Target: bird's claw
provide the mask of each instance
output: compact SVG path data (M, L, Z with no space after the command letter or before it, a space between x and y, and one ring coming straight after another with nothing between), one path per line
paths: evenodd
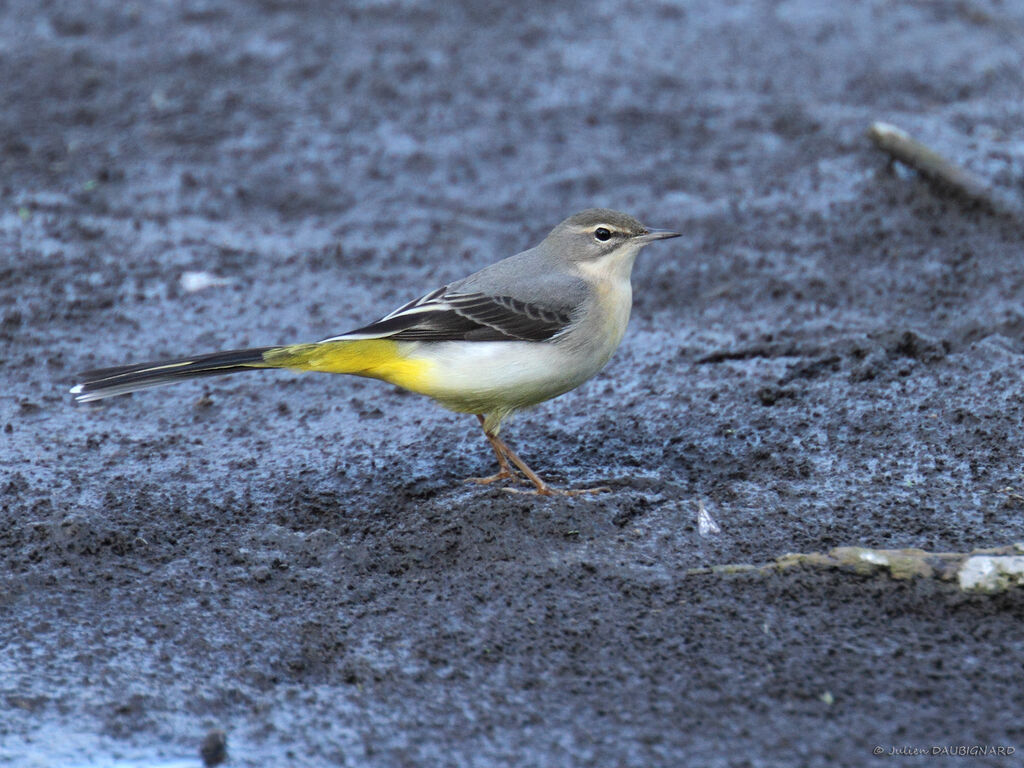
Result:
M532 489L506 488L501 489L507 492L516 494L546 496L574 496L587 494L606 493L612 492L612 488L604 486L582 489L561 489L546 485Z

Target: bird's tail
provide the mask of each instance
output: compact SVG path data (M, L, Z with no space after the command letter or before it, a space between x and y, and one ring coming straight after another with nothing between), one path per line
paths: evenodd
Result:
M386 380L420 392L425 373L424 361L410 359L402 355L396 342L385 339L339 339L326 342L225 351L191 357L84 371L78 377L78 383L70 390L78 402L86 402L170 384L193 378L230 374L242 371L276 368L351 374Z
M70 390L78 402L87 402L200 377L226 374L266 367L264 356L272 347L227 351L191 357L84 371L78 375L78 383Z

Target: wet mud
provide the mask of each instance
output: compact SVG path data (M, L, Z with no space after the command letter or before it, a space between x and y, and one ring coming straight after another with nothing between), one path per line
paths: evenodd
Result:
M572 3L531 8L504 3L224 3L4 3L0 19L0 764L199 764L200 745L223 730L230 765L859 766L881 762L873 748L1024 747L1020 590L975 596L939 580L797 568L765 574L694 571L846 546L960 552L1024 541L1022 223L952 199L880 153L864 135L876 119L899 125L1011 196L1022 194L1024 11L1013 3ZM684 236L644 251L634 273L635 311L625 342L604 372L578 390L509 421L502 436L552 483L612 486L596 498L534 499L461 482L494 469L476 422L372 380L272 372L215 379L75 408L66 390L79 369L232 347L314 340L359 326L417 295L534 243L569 213L597 204L624 210ZM974 752L956 765L1006 765L1008 757ZM721 530L700 532L701 503Z

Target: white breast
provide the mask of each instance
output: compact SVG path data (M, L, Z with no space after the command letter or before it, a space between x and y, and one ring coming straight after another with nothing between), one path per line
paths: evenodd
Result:
M454 342L402 342L402 355L431 362L429 379L421 391L452 410L473 413L510 412L542 402L574 388L593 375L596 369L586 363L573 348L550 342L502 341L490 342Z

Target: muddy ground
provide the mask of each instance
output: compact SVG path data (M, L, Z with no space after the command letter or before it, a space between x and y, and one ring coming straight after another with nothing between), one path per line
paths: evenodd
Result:
M847 545L961 551L1024 540L1024 386L1024 268L1020 222L966 207L883 157L864 137L872 120L895 122L1016 196L1024 176L1024 7L1014 2L787 2L466 4L230 2L10 2L0 5L0 757L2 765L198 765L198 744L212 728L226 731L231 766L749 766L923 764L934 758L872 757L872 749L998 745L1024 751L1024 597L963 595L954 584L798 569L774 575L689 575L689 570ZM593 204L621 208L684 237L647 249L636 267L634 321L619 353L596 380L507 424L506 438L553 483L613 487L598 498L534 499L461 483L491 470L493 457L473 421L374 381L271 373L210 380L76 408L65 391L81 368L224 348L318 339L363 324L422 292L537 242L562 217ZM999 756L942 758L942 765L1006 765ZM722 529L703 536L696 520L702 502ZM193 271L224 279L194 291Z

